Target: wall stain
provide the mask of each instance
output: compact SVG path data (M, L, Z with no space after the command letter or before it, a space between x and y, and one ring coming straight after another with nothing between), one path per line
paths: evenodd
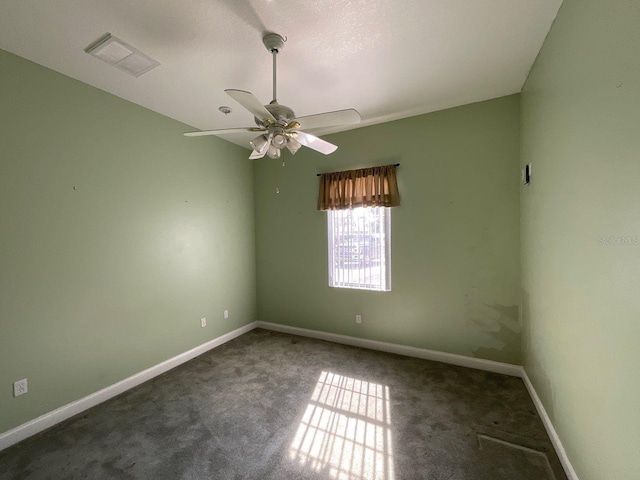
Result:
M519 305L505 305L498 303L486 303L480 300L480 289L472 285L465 296L465 308L467 322L481 331L483 335L479 345L472 352L474 356L486 359L517 364L521 364L520 335L521 328L519 316Z

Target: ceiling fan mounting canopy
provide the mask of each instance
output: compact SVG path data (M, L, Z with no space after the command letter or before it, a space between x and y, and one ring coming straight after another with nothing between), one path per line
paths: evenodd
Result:
M263 42L268 51L271 52L275 51L277 52L281 51L284 46L286 39L280 35L275 33L267 33L263 38Z
M252 93L241 90L229 89L224 91L254 115L256 127L236 128L205 131L187 132L184 136L220 135L245 131L262 132L249 143L253 150L250 159L258 159L267 155L271 158L280 158L282 149L286 148L294 155L302 145L326 155L335 152L337 146L300 130L302 128L312 129L345 124L355 124L360 123L360 115L355 109L349 109L307 116L298 118L290 107L277 103L277 73L276 62L277 54L283 49L286 39L277 33L268 33L263 38L263 42L268 51L272 53L273 59L273 99L269 104L263 105Z

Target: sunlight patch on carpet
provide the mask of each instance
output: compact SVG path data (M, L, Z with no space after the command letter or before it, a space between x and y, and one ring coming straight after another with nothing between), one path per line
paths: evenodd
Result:
M394 480L392 445L390 426L389 387L324 371L320 376L289 451L290 459L297 461L301 465L339 480Z

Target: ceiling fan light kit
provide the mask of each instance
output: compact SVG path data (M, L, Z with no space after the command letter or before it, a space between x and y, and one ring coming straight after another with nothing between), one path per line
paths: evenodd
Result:
M276 62L277 54L283 49L286 39L275 33L269 33L263 37L263 43L273 57L273 99L269 104L263 105L252 93L241 90L229 89L224 91L253 115L257 127L236 128L205 131L187 132L184 136L195 136L218 135L247 131L264 132L249 142L253 150L249 158L254 159L262 158L266 155L271 158L276 159L281 158L281 152L285 147L293 156L303 145L326 155L334 152L338 147L315 136L301 131L301 128L313 129L346 124L359 124L361 119L359 113L354 109L349 109L297 118L290 107L277 103L277 73Z
M268 138L264 135L260 135L251 141L250 144L254 151L261 153L259 154L263 154L267 151L269 144Z
M291 136L293 137L290 137L287 143L287 148L293 156L301 147L301 143L297 141L295 137Z

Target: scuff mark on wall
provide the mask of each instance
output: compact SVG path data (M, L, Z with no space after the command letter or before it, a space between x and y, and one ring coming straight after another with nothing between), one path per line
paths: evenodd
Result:
M521 297L520 301L521 305L521 316L520 321L522 328L521 334L523 350L522 354L523 358L522 365L526 368L529 355L526 347L530 344L531 335L530 314L530 301L528 292L523 288L521 288Z
M553 386L542 365L538 362L534 361L526 368L527 374L534 386L537 393L544 403L544 407L548 415L552 422L555 420L554 410L554 406L556 402Z
M521 328L518 305L505 305L498 303L484 303L482 297L480 289L472 285L465 296L465 310L467 323L477 328L481 334L479 344L473 351L474 356L491 360L521 364L520 351L520 334Z
M538 394L544 403L545 409L553 422L554 418L554 409L555 399L553 386L543 367L537 359L541 355L535 355L527 349L533 344L534 326L531 321L530 297L528 291L522 287L521 292L521 298L522 310L521 314L522 334L523 356L523 365Z
M502 326L496 332L485 332L494 340L492 346L480 346L473 350L473 355L480 358L516 364L520 364L520 350L519 346L520 342L520 334ZM500 345L499 347L493 345Z

